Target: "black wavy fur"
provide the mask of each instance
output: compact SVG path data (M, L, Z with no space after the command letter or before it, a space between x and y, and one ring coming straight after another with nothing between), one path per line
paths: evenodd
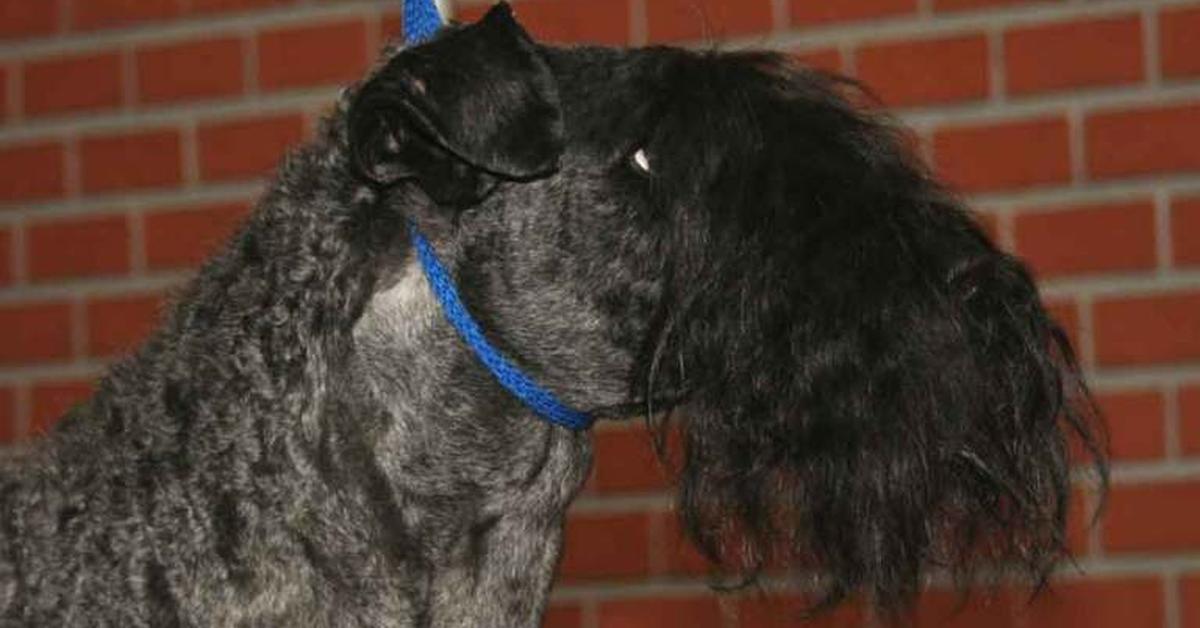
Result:
M659 201L670 222L667 250L688 252L667 258L665 295L645 376L651 398L656 387L686 391L676 412L684 434L684 453L679 475L681 513L686 529L707 556L752 577L772 563L789 562L825 575L818 610L859 591L884 610L903 607L919 593L925 573L943 569L969 584L976 569L1023 571L1039 587L1066 553L1064 527L1070 493L1069 439L1076 438L1106 478L1096 415L1066 336L1046 312L1024 264L994 246L951 194L934 181L886 122L851 107L842 95L851 85L801 69L778 55L753 54L713 56L708 62L725 70L711 73L703 95L664 115L650 145L671 158L660 180ZM703 120L718 102L737 97L724 118ZM686 129L704 126L720 139L696 142Z

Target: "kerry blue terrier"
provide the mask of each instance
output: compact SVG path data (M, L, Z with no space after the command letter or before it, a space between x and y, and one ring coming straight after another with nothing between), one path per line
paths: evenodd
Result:
M1104 475L1097 425L1068 342L1048 316L1025 267L993 244L883 120L848 103L848 84L771 53L551 47L534 42L501 4L476 24L448 27L423 45L392 48L361 84L347 90L315 141L291 154L249 220L178 298L160 329L135 354L111 367L93 397L26 453L5 460L0 488L0 615L5 625L216 626L534 626L539 623L558 560L564 512L589 472L589 422L645 414L658 432L679 429L678 510L685 529L705 555L745 581L781 562L820 573L817 604L830 605L857 594L883 610L905 606L931 571L961 576L1016 569L1040 583L1063 556L1071 450L1085 451Z

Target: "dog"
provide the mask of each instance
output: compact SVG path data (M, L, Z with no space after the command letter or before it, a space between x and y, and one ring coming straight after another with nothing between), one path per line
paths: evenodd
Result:
M816 611L858 595L885 613L911 604L931 574L951 574L968 585L982 574L1019 572L1039 586L1066 555L1064 528L1073 464L1093 465L1104 478L1103 431L1063 331L1048 316L1026 267L991 243L956 198L933 178L886 120L851 104L847 81L804 69L775 53L547 46L533 41L502 3L475 24L449 26L423 45L390 48L362 82L346 90L313 142L291 153L247 222L180 294L160 327L137 352L112 366L93 396L27 451L5 460L0 489L0 612L6 625L386 627L539 625L561 549L564 514L590 470L589 422L643 415L658 436L676 432L682 450L674 471L682 526L704 555L746 584L781 565L819 575ZM486 352L546 395L533 403L484 364Z

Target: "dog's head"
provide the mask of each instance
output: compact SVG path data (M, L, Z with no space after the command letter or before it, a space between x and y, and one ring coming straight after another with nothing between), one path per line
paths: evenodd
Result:
M898 134L842 97L846 83L802 68L776 54L546 47L532 41L501 5L477 24L448 30L429 44L399 52L360 88L348 118L352 146L362 177L398 199L395 205L456 256L460 282L491 333L532 372L573 404L590 409L653 402L679 420L684 448L679 474L681 514L691 536L709 557L750 575L779 559L823 570L829 602L861 590L883 607L910 601L929 569L968 575L972 565L1016 565L1040 582L1064 554L1064 521L1069 493L1069 439L1077 437L1103 470L1088 399L1065 335L1047 314L1024 265L995 247L949 193L932 179Z

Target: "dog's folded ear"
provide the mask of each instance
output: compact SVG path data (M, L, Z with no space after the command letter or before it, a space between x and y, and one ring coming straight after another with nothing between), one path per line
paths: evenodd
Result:
M563 146L563 125L557 89L552 73L529 35L516 22L508 5L501 2L476 24L446 32L432 42L400 53L363 86L355 98L348 119L352 153L360 174L382 185L413 179L436 202L452 205L465 205L485 195L499 179L528 180L556 171Z

